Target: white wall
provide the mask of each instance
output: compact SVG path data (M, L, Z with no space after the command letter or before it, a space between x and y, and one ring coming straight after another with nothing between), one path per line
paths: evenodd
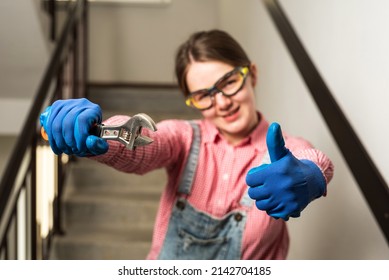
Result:
M216 27L218 23L217 1L201 0L172 0L168 5L147 5L115 4L108 5L90 4L90 61L89 76L91 81L126 82L161 82L172 83L174 79L174 57L177 47L194 31Z
M49 51L48 41L41 25L42 13L39 6L41 4L39 0L16 1L12 0L2 0L0 3L0 57L1 61L0 66L0 135L15 135L19 133L27 112L29 110L32 97L36 94L36 91L48 61Z
M261 1L247 0L243 1L221 0L221 26L230 32L241 41L259 67L260 81L257 91L258 108L265 113L269 121L278 121L289 134L303 136L330 156L335 166L335 176L328 188L328 196L313 203L304 211L302 217L288 222L291 236L291 244L290 259L389 259L389 251L388 246L336 145L278 34ZM286 0L280 1L321 73L378 167L388 182L389 175L389 165L386 160L385 144L389 131L384 129L389 113L385 106L389 100L388 92L389 38L387 30L389 19L385 14L389 7L389 2L382 0L350 0L346 1L326 0ZM231 20L237 17L241 20Z

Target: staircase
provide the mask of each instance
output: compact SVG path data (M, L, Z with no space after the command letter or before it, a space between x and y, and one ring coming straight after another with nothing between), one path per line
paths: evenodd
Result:
M63 210L64 220L63 227L65 234L60 236L56 235L53 240L50 259L86 259L97 260L120 259L145 259L151 246L152 232L161 193L165 185L166 179L165 169L156 170L142 176L123 173L89 159L85 158L78 158L71 166L64 191L63 204ZM90 100L98 104L102 107L104 118L117 114L131 115L142 112L150 115L156 122L167 118L190 119L199 117L198 113L185 107L183 99L177 89L146 90L142 89L131 90L127 89L103 89L90 92Z

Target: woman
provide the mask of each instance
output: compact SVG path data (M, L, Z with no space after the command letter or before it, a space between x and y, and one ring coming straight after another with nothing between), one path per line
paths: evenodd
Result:
M168 175L168 182L162 195L154 229L152 246L148 259L286 259L289 239L285 221L292 217L299 217L302 210L313 200L326 194L326 187L333 175L333 164L323 153L315 149L305 140L282 134L278 123L270 125L261 113L256 110L254 89L257 82L257 69L237 42L228 34L219 30L194 33L178 50L176 57L176 74L179 86L186 97L186 105L200 109L203 119L194 121L168 120L160 122L156 133L146 132L155 141L147 146L139 147L134 151L128 150L119 142L105 141L88 133L94 123L101 121L101 111L99 106L83 99L57 101L42 114L41 121L49 137L50 144L54 152L87 156L122 171L143 174L157 168L165 168ZM120 124L128 118L123 116L115 116L103 122L107 124Z

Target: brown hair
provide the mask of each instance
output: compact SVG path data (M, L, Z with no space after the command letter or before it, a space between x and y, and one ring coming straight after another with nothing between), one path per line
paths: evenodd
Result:
M175 65L176 79L177 77L178 85L186 97L189 93L186 81L186 76L188 67L192 61L202 62L209 61L219 61L231 65L235 67L240 66L245 66L250 64L250 60L245 52L238 42L227 33L220 30L212 30L208 31L203 31L192 34L187 41L182 44L178 49L176 54Z

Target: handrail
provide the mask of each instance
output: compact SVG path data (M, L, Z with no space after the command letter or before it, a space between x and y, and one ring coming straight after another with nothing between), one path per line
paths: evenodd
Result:
M36 246L40 242L35 235L37 226L35 214L37 210L35 206L36 187L42 187L36 185L37 167L35 162L37 154L37 149L40 137L38 131L39 125L38 121L40 113L44 110L45 105L60 97L80 97L85 95L86 65L85 50L78 50L86 47L86 34L87 0L77 0L73 7L69 10L67 19L38 89L19 136L14 147L0 183L0 258L18 258L15 252L10 256L7 249L11 246L7 240L9 232L18 230L16 218L19 213L17 208L22 190L29 188L29 203L32 208L27 210L30 219L28 229L31 235L28 239L29 245L27 258L35 259L40 257L47 258L47 252L40 253ZM61 158L55 159L61 166ZM18 244L15 243L11 249L17 248ZM56 84L54 90L50 91L54 83ZM64 90L68 90L69 94L65 95ZM40 246L47 247L47 243ZM54 213L55 217L59 213Z
M316 103L347 163L379 225L389 245L389 188L385 181L372 160L332 95L309 56L277 0L263 0L274 22L297 66Z

